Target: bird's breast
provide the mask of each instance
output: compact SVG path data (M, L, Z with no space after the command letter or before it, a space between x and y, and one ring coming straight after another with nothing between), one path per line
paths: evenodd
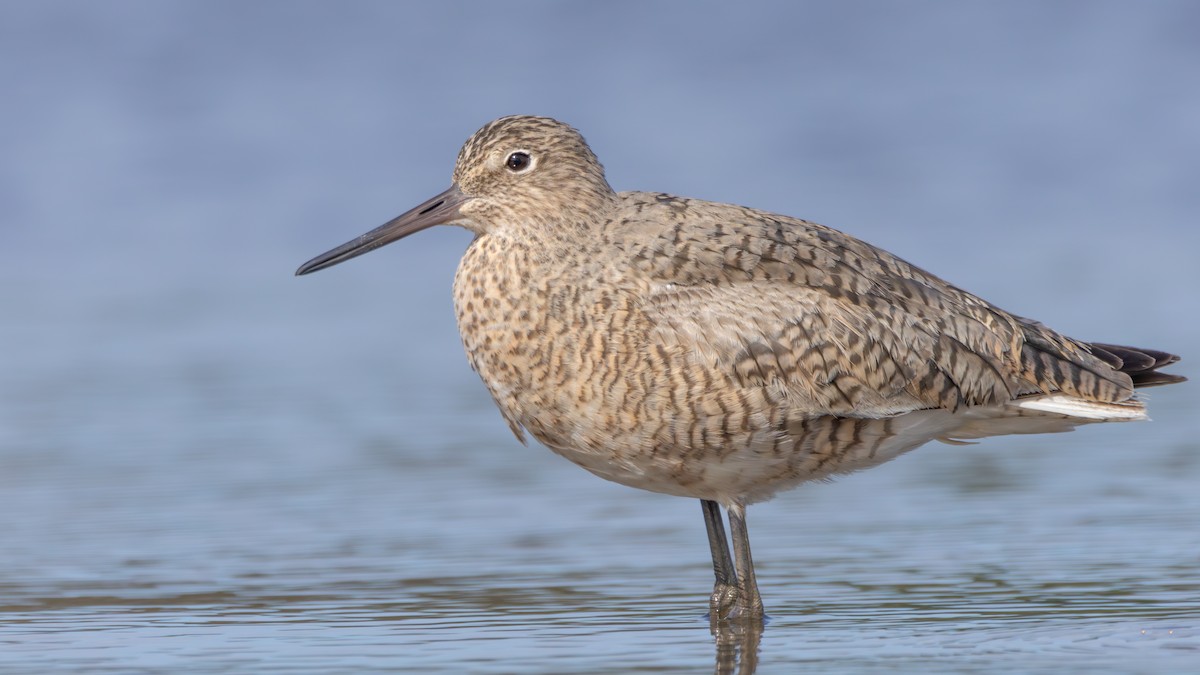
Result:
M571 260L542 257L503 240L480 237L468 248L455 278L454 297L462 340L469 359L512 428L519 434L522 428L556 452L600 476L626 485L675 494L716 494L704 482L711 463L752 441L762 417L750 402L720 391L715 374L682 345L658 339L654 323L642 304L645 290L629 279L614 278L612 267L594 264L587 255Z
M478 372L510 425L527 429L539 440L555 448L588 442L582 438L597 426L602 389L613 386L613 378L621 367L620 348L611 338L629 330L630 313L615 306L622 301L619 289L589 282L589 277L597 273L585 260L570 262L503 239L486 235L475 240L461 260L454 287L455 306L463 344L472 367Z

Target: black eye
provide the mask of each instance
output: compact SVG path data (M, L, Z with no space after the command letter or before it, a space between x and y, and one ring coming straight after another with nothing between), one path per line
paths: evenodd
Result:
M513 172L522 172L528 169L532 163L532 158L527 152L519 151L509 155L506 161L506 167Z

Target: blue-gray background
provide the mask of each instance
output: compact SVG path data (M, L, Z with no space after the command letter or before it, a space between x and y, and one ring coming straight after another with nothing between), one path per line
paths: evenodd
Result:
M515 444L461 355L448 286L468 233L437 229L315 277L291 278L297 264L388 219L446 187L459 144L488 119L517 112L555 116L581 129L605 165L614 188L658 190L766 208L847 229L1003 306L1078 337L1162 348L1190 356L1176 372L1195 375L1199 356L1200 5L1188 2L489 3L145 2L3 2L0 12L0 568L10 665L148 667L239 667L270 657L324 669L354 667L474 668L568 670L693 667L712 658L703 612L707 557L696 505L607 485L540 449ZM1085 430L1065 437L992 439L975 448L931 447L866 475L794 492L750 512L765 593L778 618L763 647L763 662L789 663L815 651L802 616L853 617L834 631L869 630L876 606L911 598L911 587L988 568L1018 592L998 594L1016 616L1040 618L1041 583L1096 573L1094 595L1166 603L1142 623L1110 624L1089 614L1035 636L1052 655L1065 635L1084 635L1141 663L1197 650L1197 564L1198 395L1187 385L1153 392L1154 423ZM889 632L860 633L858 646L817 650L835 663L884 664L894 658L978 658L977 642L1029 640L1006 624L978 626L980 641L904 622L921 608L906 605ZM447 604L456 608L452 647L438 648L433 629ZM605 638L610 626L628 625L631 606L642 612L637 637ZM943 619L974 603L948 582ZM1096 569L1144 569L1124 591ZM1175 651L1139 644L1169 625ZM350 640L344 652L322 646L330 634Z

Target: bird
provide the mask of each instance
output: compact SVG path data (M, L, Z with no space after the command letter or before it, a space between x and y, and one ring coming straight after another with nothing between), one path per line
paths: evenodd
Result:
M1147 419L1145 403L1137 389L1185 381L1160 369L1180 360L1168 352L1074 339L998 307L886 251L828 226L756 209L652 192L614 192L601 164L579 131L555 119L515 114L485 124L460 147L450 188L386 223L301 265L296 276L325 269L435 225L459 225L474 233L452 282L454 303L464 350L515 436L524 444L527 433L549 449L602 478L632 487L701 501L715 577L708 615L717 622L762 622L765 615L750 548L745 508L801 484L874 467L933 440L960 444L995 435L1062 432L1083 424Z

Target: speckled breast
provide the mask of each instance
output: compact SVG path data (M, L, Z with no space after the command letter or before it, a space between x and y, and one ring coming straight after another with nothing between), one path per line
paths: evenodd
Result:
M455 279L454 296L462 340L469 359L517 436L522 427L551 449L601 477L638 488L684 496L731 499L751 489L769 488L776 478L793 484L801 473L782 449L785 438L763 392L732 391L713 369L700 364L686 345L665 340L638 304L639 289L616 270L581 255L572 264L563 259L534 259L532 249L493 236L477 237L463 257Z

